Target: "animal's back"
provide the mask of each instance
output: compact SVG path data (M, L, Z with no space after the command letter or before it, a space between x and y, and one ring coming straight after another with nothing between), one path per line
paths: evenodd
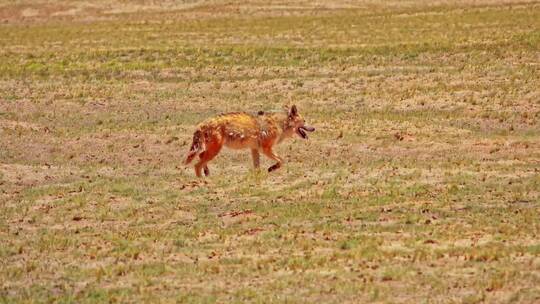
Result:
M259 127L259 123L256 117L247 113L241 112L234 112L220 115L206 120L200 124L200 129L207 133L219 133L219 135L223 140L223 142L227 147L235 149L250 148L257 148L258 144L258 138L260 130Z

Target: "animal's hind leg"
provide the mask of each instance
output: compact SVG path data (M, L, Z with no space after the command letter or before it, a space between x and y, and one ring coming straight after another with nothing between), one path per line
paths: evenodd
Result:
M204 153L207 151L205 151L199 155L200 159L200 161L196 164L195 165L195 172L198 178L202 176L201 171L205 173L204 174L205 176L209 176L210 172L208 166L204 160Z
M194 169L195 167L195 173L197 177L201 177L202 176L201 171L201 170L203 166L201 163L201 161L199 161L199 162L195 164Z
M207 149L199 155L200 159L198 163L195 166L195 170L197 177L201 177L201 169L205 171L204 172L205 176L209 176L210 172L209 167L208 169L207 163L213 159L220 151L222 147L223 146L219 143L215 143L211 144L206 144Z
M210 169L208 168L208 164L203 164L205 165L201 168L203 168L204 176L206 176L210 175ZM205 158L204 157L202 153L198 155L201 160Z

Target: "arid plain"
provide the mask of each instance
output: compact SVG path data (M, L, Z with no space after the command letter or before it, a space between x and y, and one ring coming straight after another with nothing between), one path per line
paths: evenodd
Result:
M67 1L0 1L0 303L190 302L325 303L539 303L540 293L540 1L343 1ZM316 130L308 141L297 138L275 148L285 160L284 167L273 173L253 172L249 152L224 151L211 163L212 176L197 180L191 167L182 166L198 121L226 111L272 111L293 104ZM263 168L272 163L264 158Z

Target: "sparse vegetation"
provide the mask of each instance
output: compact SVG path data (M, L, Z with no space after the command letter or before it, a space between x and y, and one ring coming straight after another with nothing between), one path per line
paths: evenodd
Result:
M158 5L153 1L0 1L0 263L0 303L55 302L67 303L118 302L289 302L352 303L365 302L532 303L540 301L540 89L540 3L533 1L302 1L166 1ZM197 122L218 112L274 110L292 102L317 130L308 141L290 141L277 148L288 164L275 173L252 172L249 153L223 152L211 165L212 177L201 180L181 164Z

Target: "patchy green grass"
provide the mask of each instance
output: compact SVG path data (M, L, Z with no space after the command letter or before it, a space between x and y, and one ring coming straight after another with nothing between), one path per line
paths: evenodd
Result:
M45 302L78 303L127 302L186 302L190 303L289 302L355 303L364 302L532 303L540 301L540 197L540 56L540 6L536 2L466 1L432 3L425 1L291 2L275 6L262 1L167 2L160 5L144 1L81 2L77 1L0 1L0 156L0 302ZM296 138L276 148L287 164L272 174L252 171L249 153L224 151L211 165L212 177L197 181L192 170L181 165L197 122L218 112L274 110L295 102L303 116L318 129L307 142Z

